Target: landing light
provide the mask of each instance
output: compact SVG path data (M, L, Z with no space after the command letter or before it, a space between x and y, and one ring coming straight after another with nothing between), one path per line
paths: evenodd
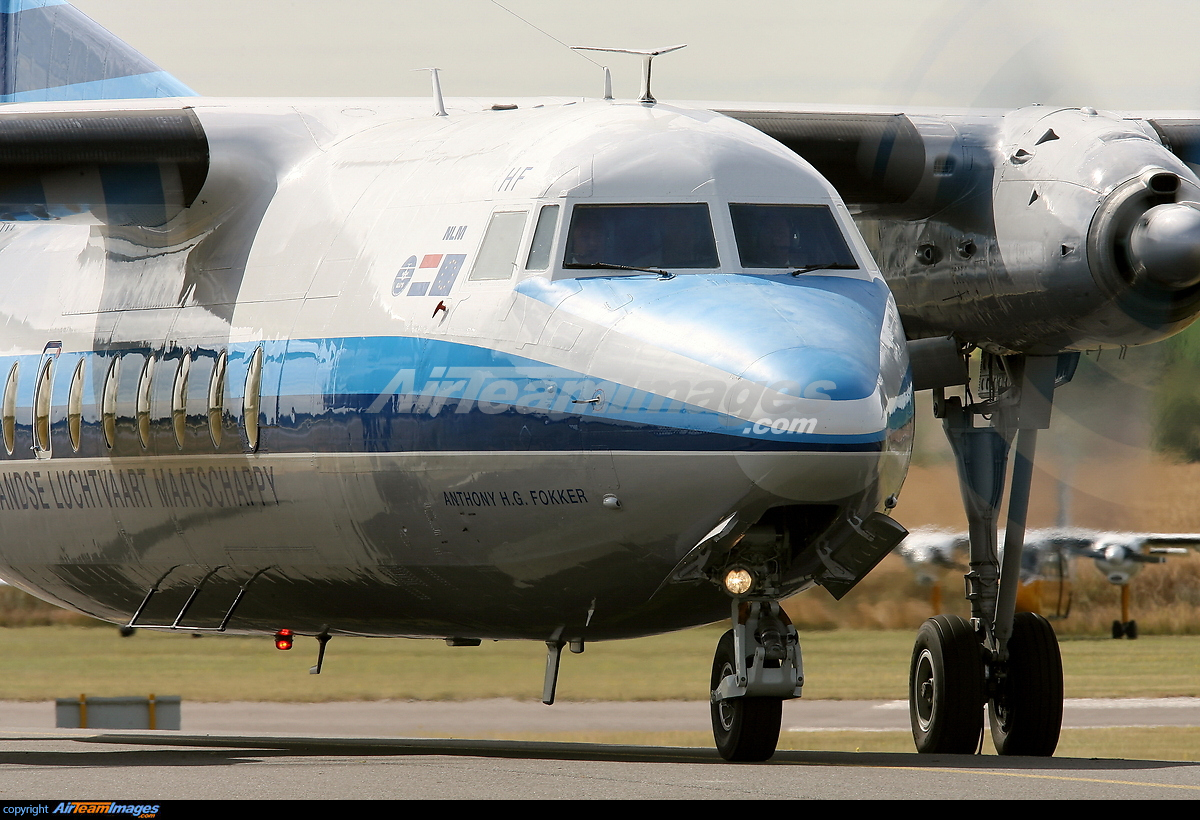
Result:
M750 591L754 584L754 578L750 571L742 568L734 568L727 573L724 580L724 586L729 593L735 595L743 595Z
M274 636L275 647L280 650L289 650L293 647L294 636L293 631L289 629L280 629Z

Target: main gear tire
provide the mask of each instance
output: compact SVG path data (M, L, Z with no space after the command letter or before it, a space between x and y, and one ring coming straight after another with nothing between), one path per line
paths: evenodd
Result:
M1060 650L1053 628L1046 619L1033 613L1017 613L1014 619L1013 632L1008 645L1009 659L993 696L989 701L990 726L994 745L1000 755L1052 756L1055 751L1060 734L1063 710L1063 676Z
M910 664L910 719L917 752L971 754L978 748L983 726L984 686L984 669L982 646L969 623L959 616L940 615L926 621L919 629Z

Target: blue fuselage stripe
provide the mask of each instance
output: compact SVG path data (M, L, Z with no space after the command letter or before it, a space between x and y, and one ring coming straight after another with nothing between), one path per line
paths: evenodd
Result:
M263 342L260 452L321 452L658 450L872 451L882 450L888 431L884 428L846 436L815 433L816 419L756 424L721 410L709 388L700 384L701 401L680 392L655 391L655 385L626 385L594 378L573 370L472 345L408 337L353 337ZM143 455L135 415L137 383L147 349L61 354L55 363L51 418L56 454L76 455L68 442L67 403L73 374L82 358L82 456ZM182 452L213 452L208 431L208 384L219 349L191 350L186 433ZM182 349L158 354L151 394L152 451L178 455L171 419L171 396ZM243 396L248 360L257 345L229 345L221 452L240 450ZM17 423L19 437L31 437L34 381L42 356L0 357L0 377L18 360ZM100 399L113 356L123 355L116 406L118 442L110 451L102 439ZM27 441L10 458L31 458ZM839 401L817 402L837 414Z

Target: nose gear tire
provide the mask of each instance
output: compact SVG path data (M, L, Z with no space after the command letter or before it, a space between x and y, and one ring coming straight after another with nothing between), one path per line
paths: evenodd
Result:
M782 699L769 697L741 697L710 703L714 737L718 751L724 759L729 761L754 762L767 760L773 755L778 741L782 716ZM725 633L718 643L714 658L709 691L715 691L723 679L736 671L733 630Z

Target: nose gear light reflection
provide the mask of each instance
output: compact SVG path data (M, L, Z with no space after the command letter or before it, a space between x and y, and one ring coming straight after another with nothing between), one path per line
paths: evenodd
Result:
M724 580L725 589L732 595L743 595L748 593L754 586L754 578L751 572L743 568L733 568L727 573Z

